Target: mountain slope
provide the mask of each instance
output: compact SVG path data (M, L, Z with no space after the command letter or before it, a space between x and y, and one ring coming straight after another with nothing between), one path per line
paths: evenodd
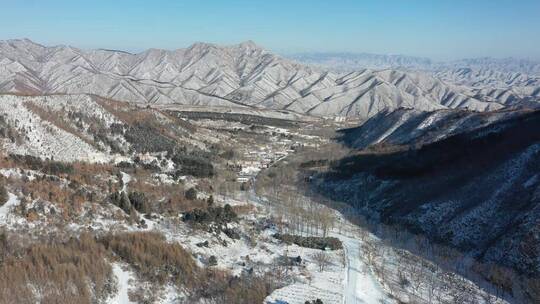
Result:
M166 151L170 153L176 148L175 141L187 147L191 146L201 149L206 149L202 141L213 142L215 135L203 129L198 129L186 121L174 116L175 110L139 108L128 103L109 100L95 96L82 94L78 95L20 96L8 94L0 95L0 145L4 151L10 154L29 155L44 159L48 158L68 162L79 161L93 163L106 163L124 160L129 155L135 151L141 153ZM148 149L163 149L155 151Z
M372 69L389 69L402 68L416 70L428 69L435 63L427 58L399 55L391 55L364 53L298 53L289 55L288 57L298 62L311 65L319 66L322 68L331 69L337 71L350 71L367 68Z
M292 55L289 57L299 62L335 71L355 71L367 68L378 70L392 69L404 71L423 71L448 84L460 87L457 91L478 100L500 103L506 105L518 104L533 105L540 100L540 62L531 60L508 58L499 59L487 58L466 59L444 62L435 62L425 58L396 55L333 53L313 53Z
M438 242L452 245L485 261L508 266L527 274L538 275L540 271L540 186L538 174L540 170L540 136L537 131L540 127L540 112L527 110L515 111L498 111L490 113L476 113L446 110L430 112L415 111L402 109L391 113L380 113L360 127L344 131L342 141L358 151L334 165L329 173L320 175L314 184L321 194L346 202L366 214L379 217L383 222L405 226Z
M493 93L480 94L464 86L449 84L427 73L390 70L377 71L363 70L345 74L329 72L296 63L272 54L249 41L234 46L220 46L198 42L188 48L171 51L153 49L137 54L108 50L83 50L67 46L46 47L27 40L7 40L0 43L0 92L35 94L66 93L71 94L88 93L114 99L140 103L174 103L190 105L242 106L275 109L286 109L319 116L350 116L368 118L381 111L407 107L423 110L431 110L445 108L466 108L482 111L502 108L508 103L519 103L524 94L511 98L499 98Z
M376 70L387 69L439 71L465 69L469 69L481 71L489 71L507 74L521 74L535 76L540 76L540 62L528 59L506 58L492 58L488 57L478 58L474 58L437 62L427 58L401 55L393 55L362 53L300 53L287 56L300 63L317 66L336 71L353 71L367 68Z

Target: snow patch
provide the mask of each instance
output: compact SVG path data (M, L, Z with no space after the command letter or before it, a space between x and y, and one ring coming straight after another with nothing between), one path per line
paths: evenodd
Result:
M528 188L532 186L536 183L537 183L538 179L538 174L535 174L535 175L528 179L523 185L525 188Z
M5 224L6 218L7 220L8 215L12 208L18 205L20 201L19 201L18 197L11 193L8 193L8 199L6 203L4 205L0 206L0 225Z
M112 265L113 273L117 280L117 293L111 298L106 302L109 304L135 304L136 302L131 301L128 295L129 291L130 283L134 278L134 276L132 272L123 269L121 265L115 263Z

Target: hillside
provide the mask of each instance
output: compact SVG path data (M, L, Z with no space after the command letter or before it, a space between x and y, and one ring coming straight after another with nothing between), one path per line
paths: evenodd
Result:
M540 112L532 110L479 113L446 110L430 112L400 110L377 115L359 127L342 131L340 140L356 151L339 161L326 173L321 173L315 181L316 188L322 194L347 203L367 215L378 218L388 224L405 226L415 233L424 235L436 242L449 244L486 262L511 267L522 273L536 276L540 275L540 225L538 221L540 204L539 162L540 144Z
M536 105L540 99L540 62L532 60L511 58L476 58L437 62L426 58L398 55L388 55L361 53L308 53L292 55L289 57L298 62L337 72L352 72L365 69L380 70L392 69L407 72L422 72L430 75L448 84L460 87L460 92L479 100L490 102L495 102L506 105Z
M528 97L525 92L519 92L511 98L503 94L487 93L480 94L466 86L446 82L429 73L393 70L378 70L360 69L352 72L340 73L329 72L297 63L270 53L250 41L231 46L197 43L185 49L169 50L152 49L136 54L110 50L83 50L68 46L47 47L25 39L0 41L0 92L31 94L54 94L61 93L76 94L87 93L113 99L146 104L171 104L214 106L240 106L273 109L284 109L317 116L341 116L367 118L381 111L406 107L426 111L445 108L464 108L482 111L498 109L508 104L519 103ZM529 92L533 97L538 92Z

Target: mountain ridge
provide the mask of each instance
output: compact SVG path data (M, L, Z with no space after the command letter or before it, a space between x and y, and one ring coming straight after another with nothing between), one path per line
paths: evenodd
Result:
M314 116L339 116L368 118L383 110L393 110L403 106L423 110L432 110L442 108L463 108L479 111L493 110L519 103L532 96L534 102L540 96L540 90L526 89L498 91L473 88L458 82L454 83L422 71L378 70L365 69L344 73L337 73L298 63L274 54L250 41L228 46L198 42L186 48L173 50L151 49L135 54L112 50L84 50L64 45L47 47L26 39L0 41L0 92L42 94L56 93L77 94L94 94L109 98L140 103L221 106L242 106L280 110L284 109Z
M429 112L406 109L379 113L357 127L341 130L337 139L353 150L350 154L334 162L328 170L313 175L312 188L320 194L348 204L359 212L386 223L407 228L418 234L424 235L436 242L448 244L485 262L510 267L528 275L538 275L540 271L540 260L537 249L540 242L538 220L540 201L540 184L538 178L540 139L536 131L540 123L540 111L529 109L505 109L488 113L477 113L461 110L441 110Z
M433 60L427 57L416 56L397 54L382 54L362 52L357 53L353 52L306 52L304 53L294 53L286 55L284 57L306 64L317 65L328 68L334 66L339 70L343 70L347 71L364 68L379 69L404 69L435 70L465 68L490 68L501 71L528 74L535 76L540 75L540 60L536 60L529 58L507 57L476 57L448 60Z

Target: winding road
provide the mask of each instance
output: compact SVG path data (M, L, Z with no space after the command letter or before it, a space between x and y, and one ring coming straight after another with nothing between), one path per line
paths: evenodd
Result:
M368 266L361 257L361 243L360 239L354 237L355 233L351 233L352 237L345 234L346 229L339 232L335 230L329 234L341 240L345 251L346 263L343 297L343 304L373 304L390 303L389 299L383 290L381 285L376 279ZM252 187L248 193L249 200L258 204L267 205L267 200L258 196ZM351 223L346 222L346 226L354 227ZM355 227L350 231L355 231Z
M362 303L371 304L382 304L387 298L380 285L374 277L369 268L360 258L361 251L360 240L342 235L334 235L341 240L344 246L346 258L346 268L345 272L346 278L346 283L344 287L344 304L358 304Z

